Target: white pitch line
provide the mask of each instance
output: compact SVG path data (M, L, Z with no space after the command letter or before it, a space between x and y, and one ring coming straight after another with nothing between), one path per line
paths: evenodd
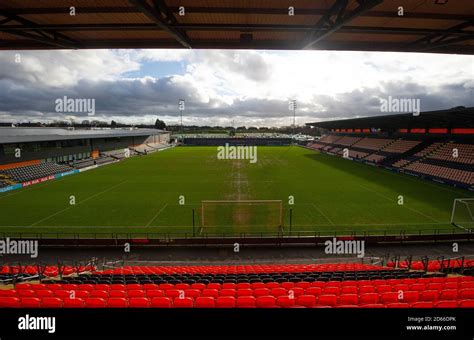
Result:
M146 227L150 226L150 225L160 214L168 205L169 204L165 204L154 216L146 225Z
M365 186L360 184L361 183L355 183L359 186L369 191L374 193L379 196L388 200L392 202L398 202L395 200L391 199L391 198ZM430 216L423 213L416 209L412 208L409 207L404 204L401 206L420 215L428 218L436 222L440 222L440 221Z
M91 196L79 202L78 204L72 205L61 210L38 221L30 225L30 226L34 226L57 215L63 212L73 208L87 201L113 189L126 182L128 181L126 180L117 184Z
M313 202L311 205L328 221L329 221L331 225L335 226L335 225L332 221L332 220L327 217L322 211L322 210L317 207Z

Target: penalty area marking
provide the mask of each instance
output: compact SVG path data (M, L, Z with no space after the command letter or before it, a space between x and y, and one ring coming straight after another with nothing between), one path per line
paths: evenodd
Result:
M128 181L126 180L123 181L119 183L100 192L88 197L85 199L74 205L71 205L59 211L44 218L39 220L29 226L34 226L57 215L62 213L63 212L68 210L81 204L90 200L91 199L96 197L117 187L126 182Z
M168 205L167 202L163 207L159 209L159 210L153 217L146 225L146 227L149 227L151 224L161 213Z

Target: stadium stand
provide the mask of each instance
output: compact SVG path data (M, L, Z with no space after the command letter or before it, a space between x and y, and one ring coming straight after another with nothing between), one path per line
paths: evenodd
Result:
M335 144L345 146L350 146L360 141L362 139L358 137L344 136L340 139L336 141L338 142L334 143Z
M332 264L316 264L216 266L131 266L109 269L66 277L56 281L50 280L46 283L18 283L11 289L0 289L0 307L28 307L32 308L73 307L120 307L143 308L149 307L170 308L225 308L326 307L347 308L370 307L390 308L405 307L474 307L474 278L470 276L449 276L445 273L421 271L420 260L409 264L401 262L397 264L406 268L396 268L393 262L385 266L352 263ZM433 270L440 269L433 260L428 267Z
M425 155L429 158L435 159L455 162L467 164L474 164L474 144L464 144L449 142L438 147L430 152L426 152ZM456 150L456 157L454 155Z
M8 176L13 180L20 183L29 181L40 178L51 176L56 174L61 173L67 172L72 170L72 168L68 166L63 164L59 164L48 162L37 164L19 167L0 171L0 175L3 174Z
M367 137L362 139L358 142L353 145L353 147L354 147L371 150L376 150L376 151L380 150L389 144L393 142L393 139L377 138L369 138Z
M343 156L345 146L348 150L350 158L357 159L382 165L436 179L469 186L474 185L474 144L452 140L448 141L429 138L431 137L412 139L395 137L391 138L378 138L366 137L362 138L350 136L328 134L322 137L319 141L309 143L306 147Z

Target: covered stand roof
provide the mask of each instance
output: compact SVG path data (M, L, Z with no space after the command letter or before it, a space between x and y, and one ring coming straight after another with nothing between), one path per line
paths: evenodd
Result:
M380 128L385 130L407 128L449 128L453 127L474 128L474 107L466 108L461 107L447 110L432 111L426 112L421 112L417 117L410 113L358 118L310 123L305 125L329 129L353 129Z
M73 130L60 128L46 128L4 127L0 127L0 144L31 142L52 141L64 140L83 139L108 138L147 136L156 135L164 133L170 133L165 131L156 129L82 129Z
M112 0L10 0L0 2L0 49L71 49L94 48L173 48L304 49L425 52L474 54L473 1L426 0L326 0L322 1L306 0L279 1L273 0ZM289 6L294 7L294 16L289 15ZM399 6L403 7L403 16L399 16ZM75 16L70 15L74 6Z

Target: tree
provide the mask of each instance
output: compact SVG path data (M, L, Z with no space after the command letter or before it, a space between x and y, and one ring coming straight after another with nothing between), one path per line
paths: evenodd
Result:
M113 128L117 127L117 123L113 120L112 119L110 126Z
M166 126L165 122L159 119L156 119L155 124L155 129L165 129L166 127Z

